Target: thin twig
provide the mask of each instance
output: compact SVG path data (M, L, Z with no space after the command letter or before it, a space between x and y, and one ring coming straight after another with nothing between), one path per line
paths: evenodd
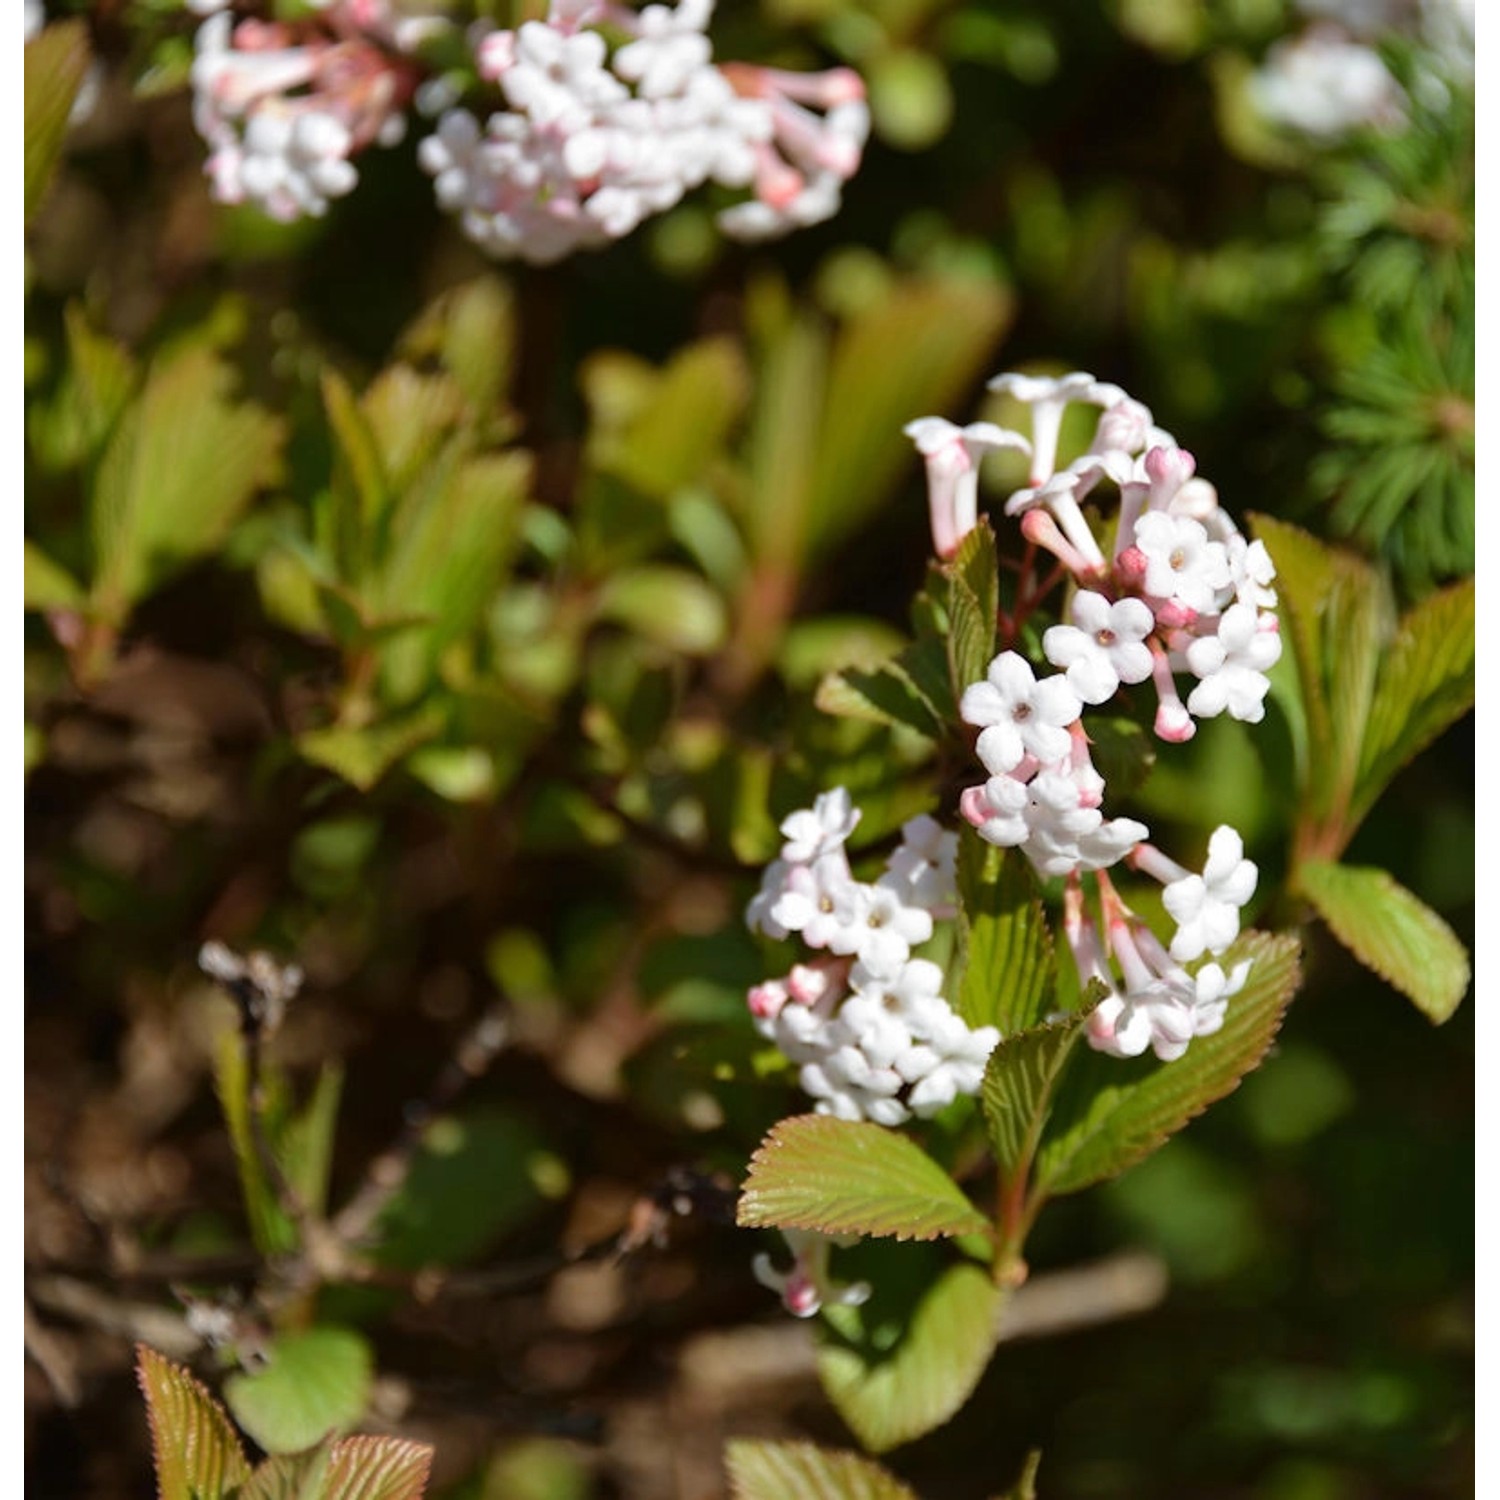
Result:
M409 1175L416 1155L434 1118L488 1070L510 1036L506 1004L497 1001L488 1008L467 1032L439 1074L425 1099L408 1105L403 1126L392 1146L371 1162L361 1185L332 1222L333 1233L347 1248L363 1244L381 1214Z

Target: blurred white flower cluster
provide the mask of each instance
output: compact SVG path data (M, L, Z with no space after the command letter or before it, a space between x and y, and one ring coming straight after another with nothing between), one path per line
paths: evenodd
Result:
M707 31L713 0L648 5L639 11L603 0L554 0L547 18L502 31L478 22L461 38L471 70L492 106L460 107L462 70L434 73L424 59L433 39L459 36L451 22L381 0L322 0L300 21L234 20L224 0L187 0L207 18L199 30L193 78L195 123L212 150L207 168L220 201L253 203L280 220L320 214L357 184L354 156L371 144L392 145L405 133L408 106L438 118L417 152L442 208L457 215L465 233L490 254L544 263L620 238L709 181L747 195L718 216L725 233L756 240L821 221L838 210L843 185L859 166L870 123L862 81L848 68L804 75L743 64L714 65Z
M1380 55L1379 44L1386 38L1405 37L1416 40L1427 61L1417 77L1416 88L1439 106L1449 82L1464 83L1472 78L1474 50L1474 0L1299 0L1298 8L1311 22L1301 32L1274 42L1251 81L1251 99L1258 110L1269 122L1323 143L1334 142L1360 128L1398 129L1406 119L1407 95Z
M748 925L780 940L796 935L815 954L781 978L764 981L749 992L748 1003L759 1030L799 1066L801 1087L815 1099L818 1113L894 1126L912 1117L932 1117L959 1096L976 1093L999 1032L991 1026L971 1030L942 996L943 969L911 951L932 937L935 921L954 917L957 838L926 816L911 819L879 879L869 884L855 880L843 845L860 818L843 788L819 795L813 808L794 813L780 825L786 841L746 912Z
M1239 933L1239 911L1253 895L1257 874L1233 828L1215 833L1205 873L1194 876L1147 843L1148 828L1133 819L1104 817L1105 780L1092 761L1085 711L1149 680L1156 695L1154 731L1169 743L1189 740L1199 719L1226 714L1251 724L1263 718L1269 671L1281 654L1272 563L1262 542L1248 542L1220 506L1214 487L1196 474L1195 460L1120 388L1077 371L1058 378L1005 373L989 387L1030 408L1030 436L982 422L962 428L930 416L907 426L926 462L934 545L950 556L976 522L977 465L984 452L1006 446L1030 453L1030 479L1004 505L1034 549L1051 554L1074 585L1066 622L1044 631L1041 651L1057 672L1042 678L1018 651L1002 651L961 695L960 716L979 731L975 749L988 775L960 797L960 813L989 843L1022 850L1041 876L1065 879L1066 931L1082 982L1103 981L1107 996L1092 1014L1088 1036L1096 1049L1135 1056L1150 1046L1164 1060L1181 1056L1191 1038L1220 1028L1227 1000L1246 980L1244 966L1227 975L1212 960L1190 975L1183 965L1225 951ZM1167 949L1129 909L1105 872L1122 860L1165 884L1165 906L1180 926ZM1058 468L1058 449L1065 411L1075 402L1100 412L1083 455ZM1119 492L1117 522L1099 533L1084 506L1104 486ZM1084 901L1086 873L1098 889L1098 920ZM1176 683L1179 674L1197 679L1184 704Z

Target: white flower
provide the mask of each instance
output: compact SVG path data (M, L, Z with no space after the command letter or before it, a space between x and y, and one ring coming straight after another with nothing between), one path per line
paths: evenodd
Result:
M859 822L861 814L853 805L847 789L840 787L818 795L812 808L795 811L780 823L780 831L786 840L781 853L781 858L794 863L811 863L840 849Z
M1310 136L1330 141L1362 126L1398 124L1403 115L1403 92L1374 49L1344 38L1336 28L1314 26L1296 39L1279 41L1269 49L1264 64L1250 81L1250 97L1263 116L1274 123Z
M887 872L908 903L923 907L935 917L951 917L956 913L956 866L958 842L956 834L944 829L936 820L924 814L907 821L902 828L902 842L887 861Z
M1029 802L1029 794L1025 783L1013 776L1003 773L992 777L984 784L966 789L960 797L960 813L976 830L983 839L999 847L1015 847L1024 843L1030 834L1030 829L1024 814Z
M1040 486L1055 470L1058 439L1064 412L1069 403L1081 401L1108 408L1128 398L1118 386L1098 381L1090 374L1076 371L1056 378L1009 372L988 381L989 390L1007 395L1032 407L1032 457L1031 484Z
M857 1306L868 1300L873 1288L866 1282L842 1284L833 1281L828 1270L829 1253L832 1248L845 1246L854 1242L848 1238L824 1236L810 1231L785 1230L781 1232L793 1256L792 1267L786 1272L777 1272L768 1254L757 1254L752 1263L752 1271L757 1281L780 1295L787 1310L799 1318L812 1317L826 1304Z
M1225 542L1231 569L1231 583L1239 602L1263 609L1274 609L1278 601L1276 592L1271 586L1276 576L1276 570L1263 541L1248 542L1240 533L1234 531Z
M969 685L962 695L960 710L963 720L982 729L978 745L978 754L993 774L1014 770L1028 753L1044 764L1060 760L1068 755L1072 740L1067 727L1079 718L1082 706L1076 691L1061 674L1038 682L1029 664L1018 654L1009 650L996 657L990 664L985 682Z
M788 868L779 896L769 908L772 922L787 932L797 932L809 946L847 955L856 952L867 931L864 922L869 890L854 881L841 855L822 858L809 866L795 865Z
M1144 642L1156 625L1150 608L1137 598L1125 598L1113 603L1098 593L1082 590L1074 595L1072 607L1073 626L1061 625L1048 628L1043 638L1043 650L1051 664L1065 669L1066 679L1084 704L1103 704L1114 694L1120 683L1140 683L1152 675L1152 655Z
M1198 520L1150 510L1135 523L1135 543L1145 561L1143 591L1154 598L1176 601L1196 613L1213 613L1218 592L1230 583L1229 557L1223 544L1209 540L1206 529Z
M930 519L934 548L940 557L952 557L961 539L977 525L977 487L980 461L985 453L1009 446L1030 452L1030 445L1020 435L988 422L976 422L962 428L941 418L928 417L909 422L902 431L914 441L925 462L929 496Z
M1201 680L1188 697L1187 707L1197 717L1214 717L1227 709L1231 717L1253 724L1264 718L1264 699L1270 687L1265 672L1279 660L1282 648L1279 633L1274 629L1261 629L1262 618L1274 626L1274 616L1261 617L1251 604L1236 603L1222 614L1216 635L1193 640L1186 652L1189 667Z
M876 973L893 973L907 962L911 947L926 941L932 936L933 924L931 913L920 907L906 905L896 887L883 879L874 885L864 887L865 899L852 928L853 949L860 962Z
M1259 873L1255 864L1244 858L1243 841L1232 827L1222 824L1210 838L1208 858L1202 875L1190 874L1163 887L1163 905L1179 926L1169 949L1174 961L1187 963L1207 952L1220 955L1239 935L1240 909L1253 897Z
M1222 1028L1229 999L1243 988L1251 967L1251 961L1247 959L1237 964L1227 976L1219 964L1210 962L1202 966L1194 976L1195 994L1194 1035L1199 1036L1211 1035Z

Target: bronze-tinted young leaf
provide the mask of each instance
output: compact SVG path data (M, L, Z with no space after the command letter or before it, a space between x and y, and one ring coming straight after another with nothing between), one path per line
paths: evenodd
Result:
M327 1500L420 1500L425 1492L433 1457L431 1445L385 1436L355 1436L337 1442L333 1447L327 1482Z
M24 216L28 224L42 201L52 178L75 97L89 65L88 31L83 20L75 19L46 26L39 35L24 45Z
M273 1455L258 1466L247 1483L233 1495L233 1500L422 1500L426 1487L434 1450L428 1445L392 1437L357 1436L333 1442L324 1442L303 1453Z
M225 1500L251 1473L229 1418L201 1384L184 1369L143 1344L137 1346L137 1378L146 1401L154 1451L159 1500Z
M1046 1198L1077 1191L1116 1175L1146 1156L1211 1104L1229 1093L1265 1057L1300 978L1297 940L1285 934L1248 933L1219 961L1226 971L1245 958L1253 961L1245 987L1229 1001L1224 1026L1217 1034L1195 1038L1182 1058L1141 1069L1142 1065L1091 1053L1086 1069L1081 1054L1059 1095L1036 1160L1035 1189Z
M350 1330L324 1326L277 1338L270 1347L268 1364L255 1372L234 1374L225 1382L224 1397L240 1426L268 1453L297 1453L312 1446L331 1433L348 1428L363 1417L373 1373L373 1355L365 1338Z
M830 1234L858 1234L916 1240L983 1232L989 1223L942 1168L906 1137L879 1125L808 1115L789 1118L774 1126L753 1157L739 1203L738 1221L742 1226L804 1229Z
M968 1399L988 1363L995 1344L997 1315L1004 1293L982 1269L969 1263L951 1266L927 1286L907 1315L892 1328L878 1283L875 1295L863 1308L838 1310L848 1315L838 1332L825 1329L817 1363L826 1393L865 1448L877 1454L918 1437L946 1423Z
M1354 815L1361 817L1397 772L1435 738L1473 706L1475 693L1475 586L1472 578L1428 597L1403 618L1391 647L1385 655L1364 734Z
M1384 870L1308 860L1296 870L1297 886L1316 908L1336 937L1365 965L1410 998L1431 1021L1441 1024L1454 1013L1467 991L1472 972L1464 946L1441 918Z
M1050 1111L1054 1090L1078 1038L1084 1013L1077 1013L1060 1022L1027 1030L1004 1038L989 1057L983 1081L981 1101L993 1152L1002 1175L1008 1182L1031 1163Z
M854 1453L820 1448L806 1442L777 1442L742 1439L729 1442L726 1457L733 1500L917 1500L915 1493L870 1459Z
M944 569L950 583L948 653L954 702L960 701L966 687L984 680L995 651L998 604L998 566L995 537L987 520L982 518L977 526L963 538L955 555Z
M971 1027L995 1025L1005 1037L1035 1025L1047 1011L1054 987L1052 939L1030 866L1019 851L1004 851L983 841L971 829L960 830L959 887L966 961L955 1007Z

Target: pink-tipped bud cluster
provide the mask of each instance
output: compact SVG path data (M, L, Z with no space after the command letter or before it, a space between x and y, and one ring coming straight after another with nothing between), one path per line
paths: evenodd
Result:
M1171 743L1192 737L1196 720L1225 713L1248 723L1262 719L1270 669L1280 657L1273 565L1262 542L1248 542L1220 506L1214 487L1196 473L1196 460L1154 423L1150 410L1115 386L1078 371L1059 378L1006 373L990 381L990 389L1031 409L1030 437L984 422L960 429L939 418L922 418L905 428L926 459L934 545L940 556L950 556L977 521L978 464L982 453L1009 446L1031 454L1029 482L1004 503L1030 543L1054 556L1075 580L1070 622L1048 630L1042 647L1082 704L1103 704L1121 687L1151 682L1157 694L1156 733ZM1074 403L1099 409L1088 450L1058 469L1059 445L1065 412ZM1112 537L1091 503L1112 488L1119 497ZM1016 814L1015 794L1001 786L987 802L996 815ZM1175 679L1182 673L1197 679L1184 703ZM971 796L971 819L985 808Z
M1215 833L1205 876L1190 875L1147 846L1132 858L1138 868L1176 879L1167 884L1166 900L1180 924L1170 948L1164 947L1147 925L1126 906L1106 875L1098 875L1100 915L1098 922L1087 908L1081 877L1071 876L1065 895L1065 932L1082 987L1102 982L1105 992L1088 1016L1085 1033L1092 1048L1119 1057L1137 1057L1149 1048L1163 1061L1181 1057L1194 1037L1209 1035L1222 1028L1229 1000L1244 987L1252 964L1244 959L1227 972L1216 960L1239 933L1239 909L1254 893L1256 866L1242 858L1238 834L1224 826ZM1208 952L1216 956L1191 972L1184 966Z

